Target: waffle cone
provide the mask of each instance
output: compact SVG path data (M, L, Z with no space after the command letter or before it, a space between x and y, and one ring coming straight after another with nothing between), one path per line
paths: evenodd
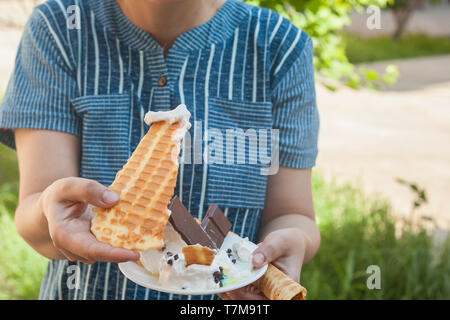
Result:
M118 172L114 181L109 188L119 194L121 200L113 207L108 209L98 208L93 209L96 214L91 222L91 230L98 240L120 248L142 251L161 248L165 245L163 241L166 224L169 218L167 206L174 193L178 171L178 163L177 158L180 151L180 147L175 138L177 131L181 126L180 122L170 123L166 121L160 121L152 124L148 132L142 139L134 152L122 169Z
M298 283L293 280L280 270L271 264L269 264L266 272L261 278L256 281L256 286L268 299L273 300L305 300L307 290Z

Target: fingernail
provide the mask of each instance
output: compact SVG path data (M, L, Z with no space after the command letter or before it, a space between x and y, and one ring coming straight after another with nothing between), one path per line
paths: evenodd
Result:
M119 196L114 192L110 190L105 190L102 197L103 202L108 203L114 203L118 201L119 200Z
M253 260L254 264L258 265L262 265L263 264L265 259L263 254L259 253L257 253L253 255Z

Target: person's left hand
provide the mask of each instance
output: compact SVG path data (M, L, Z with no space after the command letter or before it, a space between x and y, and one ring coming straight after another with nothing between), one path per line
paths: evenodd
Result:
M255 268L260 268L266 264L271 263L285 273L292 279L297 282L300 280L300 273L304 258L306 246L306 240L302 231L296 228L287 228L274 231L268 234L264 240L253 253L252 258L252 263ZM255 287L254 283L239 289L218 294L222 300L261 300L268 299Z

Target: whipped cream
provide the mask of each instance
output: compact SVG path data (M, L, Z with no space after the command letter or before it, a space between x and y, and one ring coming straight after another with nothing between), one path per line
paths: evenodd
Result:
M258 246L255 244L249 241L248 238L245 238L240 241L233 244L233 249L236 253L240 260L244 262L251 263L252 261L252 254L254 251Z
M192 264L186 267L186 262L183 254L181 253L166 255L163 259L161 266L159 277L158 284L165 287L189 290L206 290L219 288L222 284L221 284L219 275L222 275L222 270L226 268L229 270L233 268L232 263L225 252L221 251L218 251L211 265L207 266L208 265Z
M191 290L204 290L215 289L232 284L251 275L253 268L251 261L251 254L258 247L246 238L239 241L233 244L232 248L222 248L216 251L215 257L211 265L207 266L205 265L193 264L186 266L185 258L182 252L182 248L187 245L173 227L168 222L164 239L165 245L164 250L149 250L141 253L141 262L146 270L158 277L158 285L169 288Z
M171 124L180 121L189 123L189 121L191 114L187 109L186 105L180 103L175 109L167 111L151 111L147 112L144 118L145 124L149 125L154 122L163 121L167 121Z
M176 252L181 252L182 247L187 245L181 237L178 232L177 233L169 221L166 226L164 237L164 247L161 249L156 249L144 251L140 251L140 261L146 270L155 275L158 275L160 271L160 265L163 259L167 254L167 252L178 253Z

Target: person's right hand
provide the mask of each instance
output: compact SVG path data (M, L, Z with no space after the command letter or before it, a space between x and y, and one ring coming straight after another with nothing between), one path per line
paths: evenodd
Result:
M79 261L90 264L99 261L115 262L134 261L139 259L139 253L132 251L119 248L115 248L109 245L98 241L90 230L91 218L95 215L92 211L92 206L107 208L112 207L119 199L118 195L106 187L96 181L74 177L59 179L46 188L41 197L43 211L48 223L49 232L54 245L65 257L71 261Z

